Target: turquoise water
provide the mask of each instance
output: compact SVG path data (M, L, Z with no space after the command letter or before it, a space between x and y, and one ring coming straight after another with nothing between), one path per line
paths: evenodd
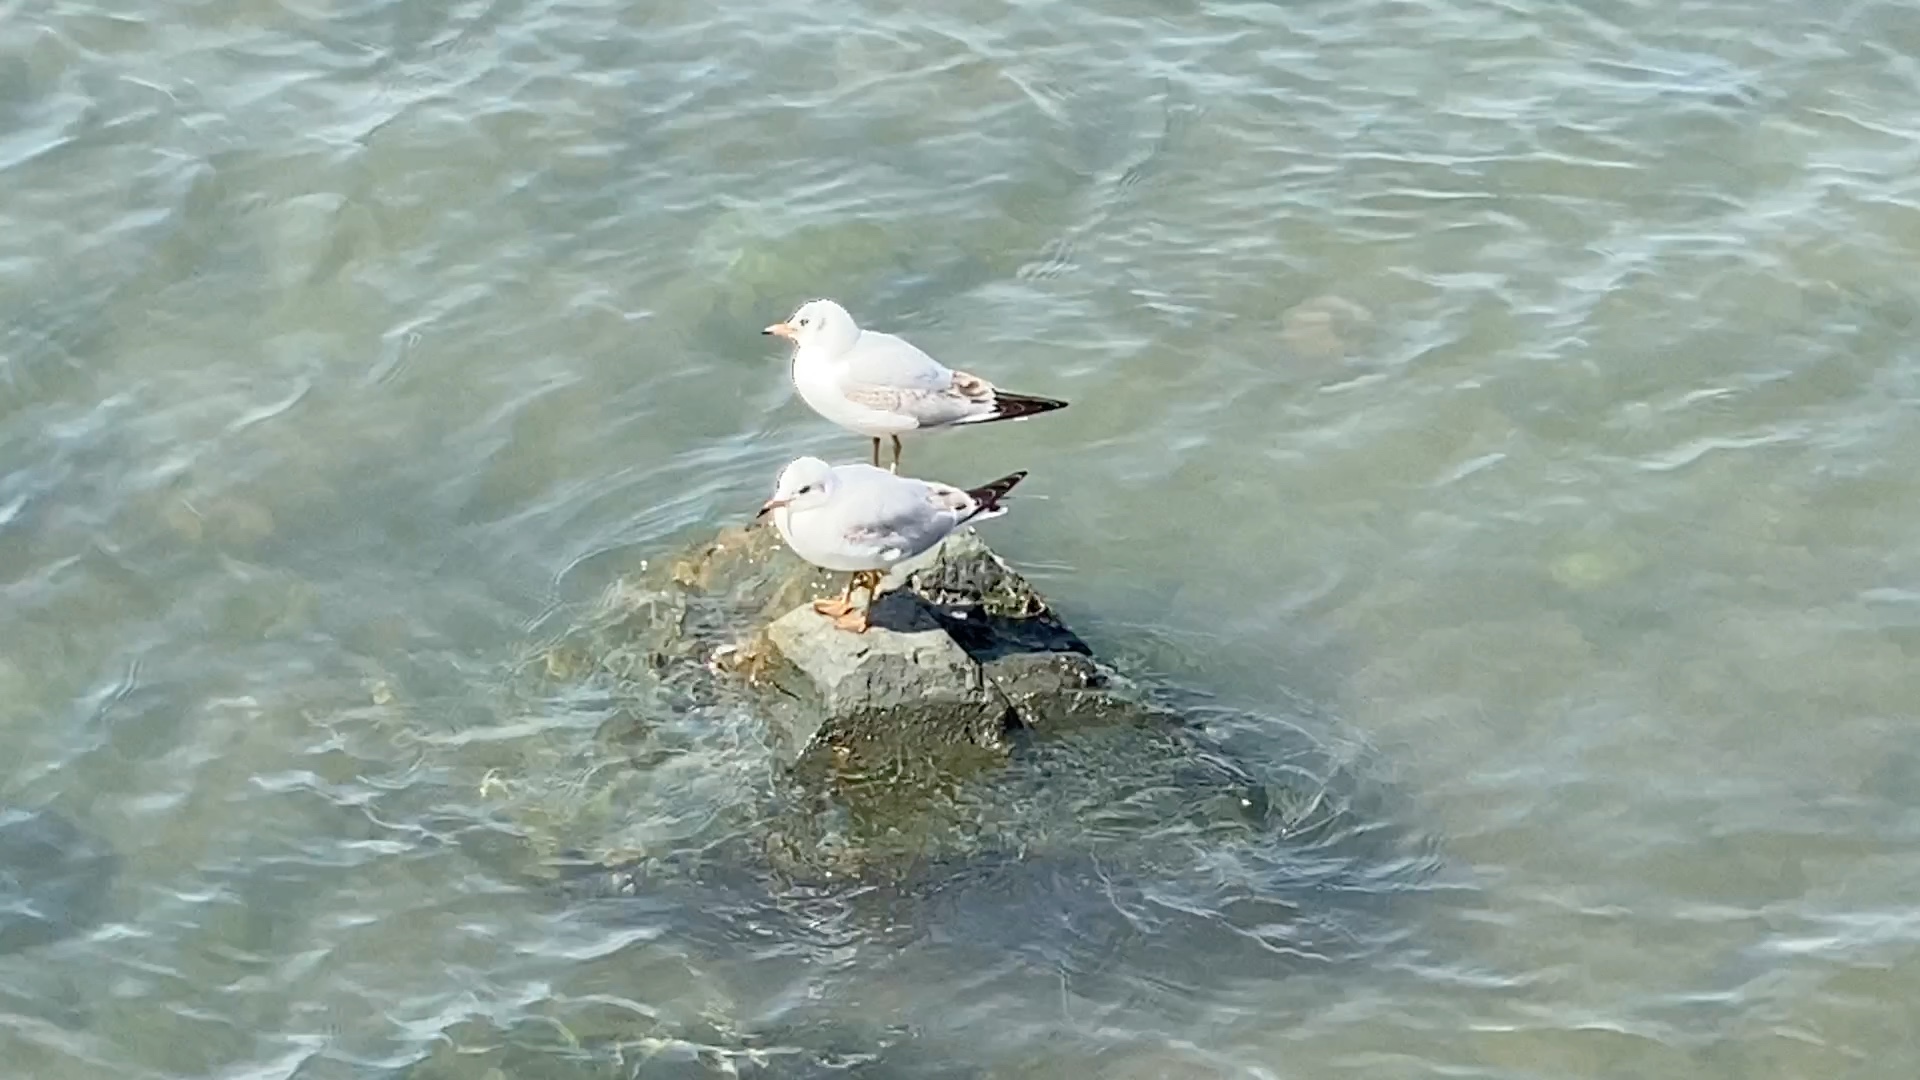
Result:
M753 4L363 0L0 0L0 802L52 812L119 856L94 910L55 936L0 955L0 1062L32 1078L579 1077L788 1075L1210 1077L1883 1077L1920 1068L1911 1002L1920 990L1920 668L1920 363L1912 266L1920 249L1920 11L1897 3L1578 2ZM765 773L749 716L718 728L664 715L652 752L630 759L600 741L604 700L530 691L520 676L546 630L614 574L744 519L791 456L865 452L800 406L761 327L821 293L959 366L1074 407L1045 419L909 445L912 470L958 483L1033 470L993 540L1094 644L1256 714L1298 694L1369 752L1443 855L1452 895L1404 916L1395 949L1310 974L1149 989L1150 929L1085 973L1065 932L1034 925L1013 947L941 951L937 907L904 942L834 923L807 935L673 891L597 915L525 879L565 839L666 850L699 843ZM991 894L953 917L993 922Z

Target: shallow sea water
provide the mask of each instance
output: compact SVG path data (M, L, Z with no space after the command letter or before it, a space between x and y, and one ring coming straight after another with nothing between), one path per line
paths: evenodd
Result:
M1898 2L1421 0L1261 3L621 3L569 0L0 0L0 837L0 889L80 874L0 929L0 1060L16 1076L467 1080L744 1075L1220 1077L1882 1077L1920 1070L1920 742L1920 349L1919 9ZM791 456L865 452L797 402L760 327L821 293L961 367L1074 406L1042 420L908 444L911 471L956 482L1034 471L991 539L1097 648L1251 716L1235 734L1255 747L1305 700L1328 742L1354 746L1437 854L1435 887L1350 934L1358 960L1244 975L1245 912L1194 906L1172 957L1153 926L1022 925L1031 896L961 887L891 923L841 896L754 898L759 879L586 904L529 880L565 845L697 852L751 815L770 768L749 716L662 715L646 756L610 752L605 699L529 687L529 657L616 574L744 519ZM1107 843L1153 843L1152 828L1115 819Z

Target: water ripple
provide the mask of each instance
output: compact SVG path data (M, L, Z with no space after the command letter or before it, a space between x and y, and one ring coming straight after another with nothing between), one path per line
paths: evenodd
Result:
M1896 1008L1911 987L1913 617L1915 399L1915 21L1907 7L1625 3L966 4L945 8L386 0L198 3L159 17L122 3L0 4L0 595L0 718L9 805L49 808L121 857L90 924L0 962L0 1056L31 1076L890 1075L1261 1075L1334 1071L1776 1076L1906 1064ZM1164 777L1058 809L1098 850L958 865L917 883L804 888L740 868L769 763L753 714L676 697L530 693L545 634L618 574L752 510L782 459L863 449L800 410L756 329L819 292L965 366L1075 402L1056 418L926 447L922 468L939 477L1030 467L1033 497L994 534L1101 648L1220 695L1245 759L1298 734L1271 721L1305 688L1406 803L1381 817L1443 840L1387 865L1437 876L1413 897L1333 873L1304 886L1262 845L1207 832ZM621 849L693 869L636 897L576 902L551 878L571 848Z

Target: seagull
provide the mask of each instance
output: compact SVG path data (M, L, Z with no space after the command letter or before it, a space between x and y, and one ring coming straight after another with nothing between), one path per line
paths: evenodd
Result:
M801 398L822 417L873 440L872 465L879 466L882 436L892 439L893 471L898 472L901 452L900 433L1023 418L1063 408L1068 402L1006 392L978 376L948 368L900 337L859 327L847 310L831 299L816 299L803 304L786 321L767 326L762 333L793 341L792 381Z
M1003 516L1002 498L1028 474L1023 470L970 490L907 477L867 464L830 465L817 457L802 457L783 468L773 494L756 516L756 521L770 514L783 540L801 558L824 569L852 573L843 596L814 601L813 608L841 629L861 634L868 628L868 611L852 604L855 588L867 588L869 609L887 569L928 550L965 523Z

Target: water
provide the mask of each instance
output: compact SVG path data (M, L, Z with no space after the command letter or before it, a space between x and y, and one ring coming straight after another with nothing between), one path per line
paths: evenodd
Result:
M1885 1077L1920 1067L1911 1002L1920 991L1920 756L1910 734L1920 690L1920 373L1912 267L1920 248L1920 13L1898 2L1485 2L749 4L382 0L0 1L0 803L55 815L117 853L101 900L0 958L0 1062L29 1077L470 1078L820 1074L1162 1077ZM1459 886L1403 912L1372 960L1305 974L1154 989L1152 932L1119 942L1088 972L1082 926L1031 927L1016 947L944 950L826 918L804 936L692 892L591 912L526 880L564 834L682 848L738 814L765 764L749 727L668 726L662 753L629 762L597 739L605 702L529 692L517 675L545 626L628 567L744 517L791 455L863 451L797 404L759 328L823 292L963 366L1074 407L1033 423L909 445L914 472L965 482L1031 467L1021 506L992 535L1094 643L1256 714L1298 693L1371 754ZM1019 919L1021 896L956 899L955 926ZM1226 909L1192 913L1221 943L1240 926Z

